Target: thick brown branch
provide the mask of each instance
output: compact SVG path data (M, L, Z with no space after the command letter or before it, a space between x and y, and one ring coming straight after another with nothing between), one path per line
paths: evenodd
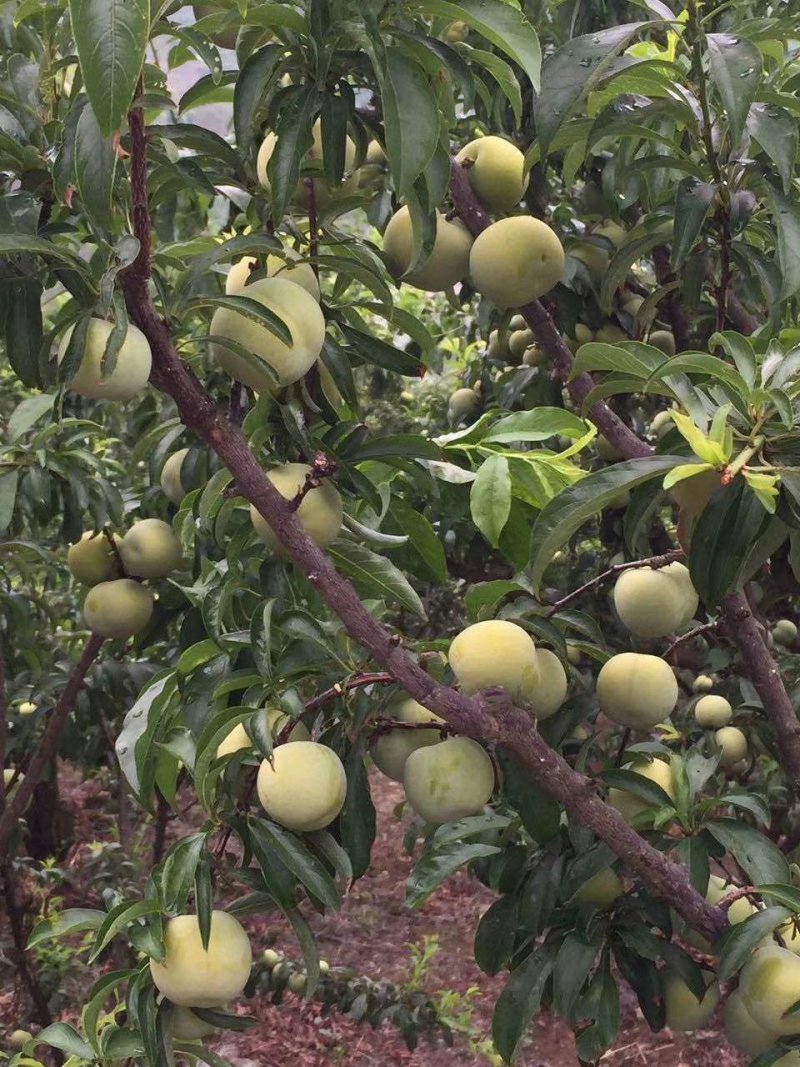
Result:
M6 671L5 659L1 642L0 644L0 812L2 812L5 805L5 786L2 772L5 767L5 758L7 745L8 727L8 705Z
M755 332L760 325L758 319L749 312L732 290L728 290L726 308L727 317L730 323L738 332L749 335Z
M17 898L16 888L13 872L9 862L5 859L0 865L0 884L12 937L13 949L18 976L27 991L33 1006L33 1014L36 1021L40 1026L49 1026L53 1020L47 997L31 967L26 953L27 937L22 909Z
M596 384L589 374L580 374L572 377L572 353L561 336L552 317L540 301L536 300L518 309L534 334L537 341L550 360L554 376L566 386L574 403L580 410ZM642 458L652 454L652 449L635 434L603 401L591 405L588 416L610 443L628 458ZM450 196L457 213L472 234L477 237L492 222L475 197L465 169L453 160L451 167Z
M121 277L130 316L146 335L153 351L152 383L174 398L183 422L207 441L234 477L241 492L269 524L284 549L335 614L341 618L350 636L390 673L409 695L441 716L460 733L509 749L534 780L563 804L568 812L614 849L631 872L640 876L653 893L668 899L690 925L714 939L726 925L721 911L712 907L692 888L685 869L662 854L631 829L618 812L602 801L590 780L577 772L539 736L530 717L507 703L471 699L434 681L403 649L400 641L374 619L349 583L306 533L292 509L265 476L240 431L225 418L175 351L167 328L157 312L150 293L147 257L141 258ZM146 151L143 116L138 109L130 115L131 143L135 203L146 202L145 169L141 164ZM137 227L144 226L148 233L136 231L143 248L149 246L149 219L141 211L135 215Z
M104 638L93 634L89 639L79 660L73 669L50 716L40 742L27 767L24 778L19 782L7 800L6 808L0 816L0 857L5 855L10 837L24 813L31 800L35 786L41 781L46 766L54 758L61 735L71 713L76 699L83 686L86 674L100 651Z
M775 735L778 758L796 790L800 787L800 721L783 682L778 665L767 647L763 629L753 614L744 593L733 593L722 601L722 613L728 634L737 646L744 666L746 675L755 686Z

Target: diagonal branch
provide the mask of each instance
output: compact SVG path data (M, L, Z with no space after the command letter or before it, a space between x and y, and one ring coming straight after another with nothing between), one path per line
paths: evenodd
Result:
M0 858L5 855L10 837L31 801L35 786L40 782L46 766L55 755L60 737L73 709L75 701L83 686L87 672L97 656L104 641L101 636L93 634L89 639L79 660L73 669L50 716L40 742L27 767L25 773L7 799L6 806L0 817Z

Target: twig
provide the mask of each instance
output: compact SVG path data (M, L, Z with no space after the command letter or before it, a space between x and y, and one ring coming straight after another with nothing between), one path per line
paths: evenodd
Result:
M591 376L585 373L572 377L572 353L561 336L551 316L540 301L536 300L518 309L551 361L554 376L566 386L574 403L581 410L595 383ZM628 458L643 458L651 455L653 450L632 431L603 401L591 405L588 415L608 441ZM492 223L479 203L473 191L464 168L452 160L450 182L450 196L457 213L473 236L477 236Z
M41 781L45 768L55 755L60 737L73 709L75 701L83 685L87 672L96 658L105 639L94 633L89 639L79 660L73 669L48 719L46 727L38 746L27 766L25 776L17 785L12 796L8 797L5 809L0 817L0 857L5 856L10 837L31 800L35 786Z
M166 842L166 834L170 811L170 806L160 791L157 791L156 813L152 854L152 865L155 866L160 863L164 853Z
M154 305L149 286L150 223L147 213L146 135L142 108L136 107L129 115L133 215L141 249L148 250L120 275L130 316L148 339L153 353L152 383L175 400L181 419L215 450L247 498L268 523L284 549L344 625L348 633L412 697L444 719L460 733L508 749L531 778L563 805L570 816L608 844L654 894L669 901L689 925L715 940L726 926L723 912L709 905L690 883L686 869L652 846L625 822L621 815L598 796L593 781L576 771L540 737L530 716L510 703L502 691L472 699L436 682L403 648L401 643L370 614L350 582L337 572L328 556L314 543L277 489L270 483L239 430L228 421L175 350L168 329ZM639 454L651 453L637 438Z
M229 402L229 417L232 423L241 427L250 405L250 392L242 382L234 381L231 387Z
M394 730L434 730L440 733L443 737L454 735L458 733L446 723L438 723L434 721L409 723L393 719L386 719L382 718L374 722L368 745L372 746L381 736Z
M308 196L308 210L310 245L309 249L312 269L317 279L319 279L319 268L318 263L319 243L318 220L315 183L313 177L305 177L304 181Z
M341 683L337 683L308 701L305 706L306 711L315 711L319 708L338 699L349 691L374 685L380 685L395 684L396 680L393 675L385 672L374 672L360 674Z
M332 477L339 467L333 459L321 452L316 454L302 485L294 497L289 502L289 506L292 511L297 511L305 498L311 491L319 487L324 479Z
M628 570L646 567L653 569L659 569L684 558L684 550L674 550L667 553L635 561L614 565L585 583L551 605L545 613L546 617L551 617L570 603L586 594L604 582Z
M663 654L663 658L666 659L679 647L683 644L697 637L707 633L719 632L722 627L721 619L716 621L698 626L678 637L667 649Z
M727 294L726 305L727 317L731 324L738 332L749 335L754 333L758 328L760 324L758 319L750 313L730 288Z
M114 559L117 574L119 578L124 578L128 577L123 561L113 534L108 527L104 527L102 532L106 539L110 548L111 553Z
M8 732L8 702L6 678L6 667L2 644L0 642L0 814L5 806L5 789L4 776L2 772L5 768L5 762Z

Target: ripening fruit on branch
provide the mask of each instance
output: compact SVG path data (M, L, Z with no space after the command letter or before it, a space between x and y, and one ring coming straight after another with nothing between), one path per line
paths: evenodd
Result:
M706 892L706 900L709 904L716 905L736 888L719 876L711 873ZM755 912L756 908L747 897L739 897L727 910L727 916L730 924L735 925L745 920Z
M608 909L624 891L624 884L618 873L613 868L609 867L598 872L589 879L572 897L570 903L577 903L590 904L600 909Z
M584 241L569 249L571 256L584 264L588 271L594 286L599 287L609 267L610 259L608 249L591 241Z
M715 732L715 740L721 751L720 764L723 768L730 768L748 755L748 744L746 735L737 727L725 726Z
M454 737L429 747L420 748L410 754L405 764L403 783L406 797L412 809L428 823L439 825L481 813L491 797L494 787L494 769L491 759L478 743L467 737Z
M529 701L531 712L540 720L546 720L556 713L566 698L568 687L568 679L562 663L556 654L549 650L539 648L536 652L536 662L539 676L539 680Z
M670 798L674 799L676 791L674 776L670 764L663 760L657 758L649 762L643 761L626 765L623 769L631 771L661 787ZM652 805L646 800L629 791L611 787L608 793L608 803L618 811L629 824L635 817L651 809Z
M671 667L663 660L655 656L631 652L614 655L603 665L597 679L597 696L601 710L613 721L621 725L635 729L646 730L665 720L675 708L678 698L678 685Z
M238 723L217 747L217 758L231 755L241 750L253 748L253 744L245 728L244 723ZM279 709L262 709L261 714L275 742L289 721L289 717ZM297 721L285 739L285 743L312 740L308 729L302 721Z
M658 441L674 426L670 410L663 410L656 413L651 422L649 428L649 432L651 436L655 436Z
M332 749L313 741L299 741L277 747L273 753L272 763L266 760L261 763L257 779L257 791L262 806L269 816L284 827L299 832L308 832L321 829L329 825L340 812L345 800L347 785L346 773L340 759Z
M434 292L447 290L464 279L469 271L469 260L472 236L460 220L450 221L439 211L436 216L436 235L431 253L425 262L409 271L413 253L413 240L411 216L408 208L403 206L389 220L383 235L383 249L393 276L398 280L424 290Z
M230 376L257 391L270 392L293 383L305 375L321 353L325 335L325 320L318 302L302 287L280 277L258 279L247 286L247 297L260 303L283 321L291 333L292 342L289 346L264 326L240 313L227 308L218 308L211 321L210 335L235 342L252 355L250 360L220 341L211 344L212 356ZM278 384L268 370L259 370L258 361L263 361L276 373Z
M504 138L496 136L485 136L469 142L456 156L456 162L465 166L472 189L485 210L491 214L510 211L519 203L528 185L528 176L525 171L524 155L516 146Z
M37 704L28 701L20 704L17 710L19 715L25 716L33 714L37 709Z
M294 203L307 212L309 205L309 192L304 177L313 178L316 207L320 210L329 204L333 196L343 197L355 193L358 187L358 173L351 173L355 160L355 146L350 137L346 137L345 152L344 180L340 185L332 188L329 182L321 175L324 162L321 123L317 118L312 129L313 143L303 160L301 168L301 175L294 194ZM260 184L268 193L271 188L267 172L268 165L277 145L277 136L271 132L266 135L259 149L256 163L257 177Z
M278 952L273 949L265 949L262 955L262 961L270 969L274 968L280 961L282 957Z
M613 595L615 608L623 624L635 635L645 638L662 637L684 626L694 615L698 606L698 596L692 585L688 569L681 563L675 562L661 568L642 567L624 571L616 581Z
M666 1024L671 1030L691 1032L703 1027L714 1013L720 998L720 990L719 983L708 975L704 976L707 984L705 995L700 1001L680 976L672 971L664 978L663 987L666 1016Z
M776 644L786 646L790 646L796 641L798 632L796 624L790 620L786 619L782 619L777 621L772 629L772 636Z
M692 685L693 692L699 692L708 693L714 687L714 679L710 676L706 674L701 674L696 677Z
M668 330L657 330L650 333L648 339L648 343L662 351L666 355L669 357L676 355L676 342L673 333Z
M14 1049L22 1049L25 1044L32 1039L32 1035L30 1031L19 1029L15 1029L9 1036L9 1045Z
M729 702L724 698L718 695L706 695L697 702L694 709L694 717L699 726L705 729L725 727L733 718L733 710Z
M236 998L241 994L249 978L252 959L252 951L247 933L237 920L226 912L215 910L211 914L210 936L207 951L203 947L198 917L194 915L183 915L170 919L165 926L164 936L166 953L163 963L151 958L149 966L154 983L159 991L174 1004L185 1007L213 1008Z
M132 637L146 627L152 615L154 603L152 593L139 583L130 579L119 579L97 584L89 592L84 602L83 614L87 627L98 635L112 639Z
M165 462L160 475L160 484L163 492L172 503L179 507L187 491L182 482L181 473L183 463L189 452L189 448L184 448L170 455Z
M470 695L488 687L502 686L514 701L526 701L534 699L539 680L539 671L536 647L530 635L517 624L503 620L488 620L471 625L456 636L451 643L448 654L449 663L463 692Z
M341 495L328 479L306 493L295 513L306 532L319 547L324 548L337 537L342 524L343 510ZM298 463L289 463L267 472L266 477L287 501L293 500L302 488L311 469L309 465ZM250 510L251 521L258 536L276 552L281 549L271 527L252 504Z
M508 339L508 350L514 361L521 361L527 349L534 343L535 339L534 332L527 328L512 331Z
M200 1040L219 1030L211 1023L205 1021L198 1016L188 1007L174 1006L170 1016L170 1026L173 1038L180 1041L193 1041Z
M448 418L454 424L473 415L479 410L481 401L477 393L471 388L461 388L452 393L448 402Z
M759 1055L775 1043L776 1036L758 1024L748 1010L743 1000L741 991L737 989L726 1000L723 1010L724 1031L729 1042L738 1050L752 1057Z
M156 518L148 518L134 523L122 540L119 550L127 575L143 578L160 578L165 577L180 567L182 560L182 551L180 543L169 524Z
M310 264L304 261L299 253L292 249L285 249L281 255L273 254L267 256L264 265L267 278L279 277L301 286L319 303L320 297L320 290L317 278ZM225 291L228 295L240 294L249 285L251 276L259 264L255 257L244 257L232 266L226 278Z
M303 974L297 973L293 973L289 978L287 985L289 991L299 996L304 995L307 985L307 977Z
M436 744L442 740L439 730L416 730L393 729L380 734L371 746L370 751L375 766L387 777L398 782L402 782L405 763L411 753L419 748ZM410 697L390 704L386 710L386 718L408 723L443 723L443 720Z
M129 324L127 334L118 352L112 373L104 379L101 375L101 367L107 344L113 329L113 323L92 317L86 336L86 346L78 370L67 386L68 390L86 397L119 401L130 399L142 391L147 385L152 365L152 352L145 336L134 324ZM72 326L64 335L60 344L57 359L59 364L63 361L74 329Z
M448 43L458 43L463 42L467 38L469 31L469 27L467 23L463 21L454 21L446 26L442 34L442 38Z
M778 945L758 949L750 958L740 974L739 987L742 1003L752 1018L759 1026L776 1035L800 1034L800 1016L791 1016L784 1018L785 1013L800 999L800 957Z
M82 535L80 540L69 547L67 555L67 564L72 575L83 584L93 586L110 580L118 574L118 569L116 557L108 540L104 533L93 534L90 530ZM123 540L117 534L113 534L113 539L118 549Z
M544 223L530 216L516 216L493 223L475 239L469 258L469 275L474 288L499 308L520 307L550 291L563 277L565 261L564 250L556 233Z

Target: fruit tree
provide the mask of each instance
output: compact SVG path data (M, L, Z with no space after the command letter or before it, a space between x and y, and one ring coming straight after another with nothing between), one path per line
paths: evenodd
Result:
M800 1064L800 646L800 205L800 11L791 0L461 0L297 0L3 0L0 9L0 875L4 920L0 974L16 997L18 1021L0 1045L14 1065L227 1062L212 1050L221 1033L253 1027L249 998L287 991L375 1022L392 1018L410 1044L448 1032L429 1005L372 1001L318 957L314 926L369 869L375 830L374 790L403 790L397 847L415 854L406 903L416 908L459 870L494 893L474 935L478 967L505 978L492 1015L493 1055L511 1063L542 1009L569 1023L580 1063L594 1064L616 1039L626 985L651 1029L698 1030L718 1015L728 1041L759 1066ZM63 770L111 791L119 854L82 896L56 879L72 842L60 802ZM282 917L295 939L265 953L247 928L263 916ZM84 971L78 1003L41 970L74 956Z

